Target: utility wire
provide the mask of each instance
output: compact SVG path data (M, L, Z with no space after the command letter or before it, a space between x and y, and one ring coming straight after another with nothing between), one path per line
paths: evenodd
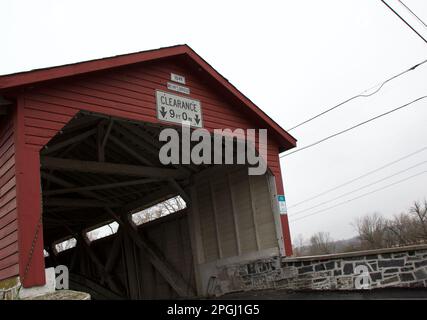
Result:
M394 164L406 159L423 151L427 150L427 146L406 155L384 165L359 176L339 185L320 193L289 206L288 209L290 209L317 198L326 194L332 191L334 191L340 188L359 180L379 171L388 167Z
M375 94L381 90L384 85L393 80L413 70L427 62L427 59L419 63L418 63L411 67L379 83L374 86L369 88L354 96L345 100L334 106L308 119L307 119L300 123L286 130L288 131L293 130L317 118L322 116L339 107L357 98L364 97L369 97ZM367 94L367 92L375 88L378 88L371 93Z
M427 170L426 170L406 178L393 183L377 189L359 196L342 202L330 207L320 210L314 212L310 214L291 220L289 221L292 222L296 221L318 214L327 211L342 205L356 200L369 195L385 189L395 185L411 179L421 175L427 173Z
M401 3L412 15L426 27L427 27L427 24L412 11L405 3L402 2L404 1L398 0L400 4Z
M337 200L346 196L354 193L367 188L371 186L379 183L389 179L396 176L427 163L427 159L410 167L378 180L360 187L351 191L347 192L329 200L327 200L318 204L302 210L292 213L293 216L306 212L310 210L318 207L331 202Z
M387 3L386 1L382 0L381 1L397 16L410 28L425 42L427 43L427 40L418 32L402 17L388 4Z
M286 154L281 155L280 158L282 158L301 151L309 148L319 144L330 139L359 127L380 118L387 115L404 108L409 106L414 103L426 98L427 98L427 94L426 96L422 96L418 98L403 105L393 109L362 122L355 125L346 129L326 137L308 145L301 148L295 150Z

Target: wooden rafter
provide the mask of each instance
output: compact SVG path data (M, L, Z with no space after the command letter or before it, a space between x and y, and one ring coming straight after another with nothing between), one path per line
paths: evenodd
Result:
M187 178L187 175L183 171L176 169L162 168L143 166L129 165L123 164L102 162L78 160L56 158L54 157L41 157L41 164L43 168L60 170L69 171L115 175L119 175L139 177L160 178L173 178L180 179Z
M65 147L69 146L84 140L93 135L97 132L97 131L96 127L78 135L73 136L69 138L57 143L45 148L42 153L45 155L50 154Z
M54 195L79 192L84 191L91 191L109 189L135 185L141 185L153 182L159 181L159 179L140 179L136 180L132 180L120 182L94 185L77 187L51 190L44 191L44 195L48 196L49 195Z

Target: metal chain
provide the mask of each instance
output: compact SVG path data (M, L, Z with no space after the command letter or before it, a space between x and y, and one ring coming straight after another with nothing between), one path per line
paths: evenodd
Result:
M39 233L42 223L42 213L41 211L38 223L36 229L35 234L33 238L31 246L27 263L25 267L25 269L23 277L20 285L17 291L17 295L19 298L19 293L22 287L22 285L26 278L28 274L29 270L32 260L34 252L35 246L36 245Z

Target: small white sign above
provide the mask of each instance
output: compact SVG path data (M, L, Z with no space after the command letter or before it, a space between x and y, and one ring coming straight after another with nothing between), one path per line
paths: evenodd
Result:
M181 83L182 84L186 84L186 81L184 76L179 75L172 73L171 74L171 80L175 82Z
M199 100L192 99L165 92L156 89L156 94L157 116L159 120L174 123L180 124L184 122L189 122L191 126L196 127L202 128L203 126L201 104Z
M169 82L167 82L167 88L170 90L182 93L189 94L190 94L190 89L187 87L173 83Z

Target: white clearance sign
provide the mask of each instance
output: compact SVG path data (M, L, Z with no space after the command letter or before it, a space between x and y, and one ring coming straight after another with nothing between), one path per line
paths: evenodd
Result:
M203 126L201 104L199 100L192 99L176 95L158 90L156 90L156 94L157 116L159 120L174 123L180 124L184 122L189 122L191 126L196 127L202 128Z

